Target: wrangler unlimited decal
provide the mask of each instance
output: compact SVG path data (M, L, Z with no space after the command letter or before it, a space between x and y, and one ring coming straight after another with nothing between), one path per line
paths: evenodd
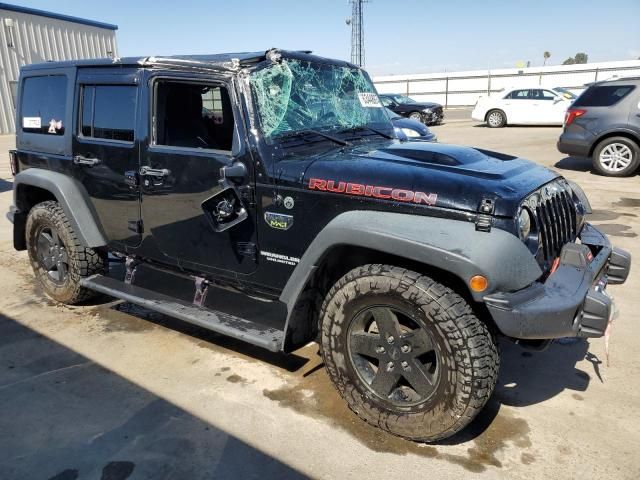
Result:
M387 187L368 185L321 179L311 178L309 181L309 189L314 190L326 191L336 193L345 193L350 195L363 196L384 199L392 199L396 201L420 204L435 205L437 200L437 194L433 193L427 193L402 189L398 189Z

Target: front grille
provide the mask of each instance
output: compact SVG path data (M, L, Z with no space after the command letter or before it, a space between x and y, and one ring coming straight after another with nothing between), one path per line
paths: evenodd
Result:
M535 226L539 234L539 248L536 256L544 264L549 265L559 254L563 246L568 242L573 242L577 238L579 220L571 189L566 181L560 179L546 185L529 196L523 204L532 213Z

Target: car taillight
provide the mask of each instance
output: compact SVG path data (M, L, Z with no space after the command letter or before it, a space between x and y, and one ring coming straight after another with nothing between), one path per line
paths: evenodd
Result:
M9 153L10 167L12 175L15 176L18 172L18 165L17 152L14 150L10 150Z
M575 119L576 118L581 116L588 112L586 111L588 110L580 109L568 109L565 115L565 127L570 125Z

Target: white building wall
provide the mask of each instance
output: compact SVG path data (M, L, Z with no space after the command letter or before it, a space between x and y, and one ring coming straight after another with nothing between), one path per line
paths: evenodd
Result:
M507 87L540 85L544 87L563 87L571 89L577 93L585 88L585 84L616 77L640 76L640 60L605 62L576 65L504 69L484 71L469 71L404 75L376 76L373 80L379 93L398 93L407 94L418 101L432 101L448 106L467 106L474 105L480 96L495 92Z
M15 107L13 103L12 85L17 86L20 67L27 64L53 61L107 57L116 57L117 53L115 30L82 24L43 16L0 9L0 134L15 132ZM14 24L8 28L5 18Z

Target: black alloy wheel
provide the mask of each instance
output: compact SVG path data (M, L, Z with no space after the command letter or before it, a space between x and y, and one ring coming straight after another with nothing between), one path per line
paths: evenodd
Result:
M439 382L439 357L434 343L428 332L411 319L410 314L388 306L376 306L366 308L356 315L350 326L347 346L351 363L361 380L379 398L396 406L413 406L422 403L434 394Z

